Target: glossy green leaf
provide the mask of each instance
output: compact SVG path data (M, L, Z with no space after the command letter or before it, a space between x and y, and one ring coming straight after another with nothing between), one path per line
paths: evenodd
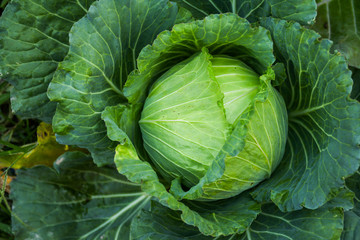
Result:
M334 44L332 48L339 51L348 59L349 65L360 68L360 1L354 0L317 0L318 12L315 23L312 27L315 31L319 32L322 37L332 40Z
M46 94L48 86L58 65L64 58L68 51L68 36L70 29L77 20L84 16L93 0L81 0L77 1L57 0L36 0L30 1L14 0L9 3L4 11L0 20L0 76L12 84L14 88L11 93L11 101L13 111L25 118L37 118L45 121L50 122L55 111L56 103L50 102Z
M289 115L289 125L288 140L284 158L279 166L270 179L262 184L254 191L253 196L260 201L272 200L276 204L284 211L290 211L303 208L315 209L326 203L338 189L344 186L344 178L354 173L359 168L360 140L360 105L357 101L349 99L352 83L351 74L343 57L338 55L330 53L331 42L326 40L319 41L319 35L310 30L303 28L298 23L288 23L284 21L268 18L261 22L272 34L277 51L275 52L277 59L285 65L288 78L280 87L280 92L286 103Z
M241 17L249 19L251 21L257 21L261 17L265 17L270 16L283 19L297 21L303 24L310 24L314 21L316 14L316 4L315 0L289 0L285 1L281 0L174 0L185 8L189 9L196 18L200 19L211 14L231 12L237 14Z
M13 202L13 229L16 239L52 239L56 240L69 239L129 239L129 227L132 218L138 214L139 210L147 206L149 202L149 197L141 191L139 185L129 182L113 168L100 168L95 166L89 156L78 152L74 153L67 153L58 158L54 165L55 169L42 166L38 166L31 169L22 169L17 171L17 176L11 185L11 198Z
M112 163L116 144L107 137L105 124L101 119L101 112L108 106L113 106L126 101L123 96L122 89L129 73L136 68L136 59L141 49L155 38L157 34L173 25L176 17L177 7L165 0L143 0L139 1L125 0L100 0L93 4L86 16L75 24L70 34L70 47L68 56L60 65L50 85L48 94L51 100L59 103L53 121L54 130L60 143L79 146L89 149L96 163L100 165Z

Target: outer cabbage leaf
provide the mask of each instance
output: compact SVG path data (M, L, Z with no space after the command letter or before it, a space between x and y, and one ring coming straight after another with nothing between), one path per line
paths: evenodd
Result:
M351 65L360 68L360 33L358 29L360 29L360 2L355 0L344 0L340 1L330 0L318 0L318 13L315 24L311 28L320 33L322 37L330 39L334 42L333 49L339 50L348 60L349 65Z
M11 93L12 110L23 117L28 118L37 118L50 123L55 110L56 103L50 102L46 94L48 86L58 65L64 58L68 51L68 36L70 29L77 20L84 16L93 0L65 1L67 0L35 0L31 1L13 0L7 6L2 15L0 22L0 76L12 84L14 88Z
M339 188L344 186L344 178L354 173L359 168L360 144L360 104L349 97L352 84L351 74L343 57L330 53L331 42L327 40L319 41L319 35L313 31L303 28L299 24L268 18L262 21L262 25L269 29L272 34L275 46L277 59L286 66L288 78L280 87L280 92L286 102L289 114L289 124L288 141L284 158L278 168L270 179L262 184L253 192L253 196L259 201L266 201L270 199L284 211L289 211L304 208L316 209L332 198Z
M136 66L136 58L142 48L153 41L158 33L173 26L178 8L164 0L144 0L138 1L124 0L100 0L93 4L89 10L87 15L75 24L70 34L70 47L68 56L60 65L50 85L48 94L51 100L59 103L53 121L53 126L59 142L63 144L75 145L89 149L96 163L100 165L113 162L115 144L107 138L105 125L101 118L101 114L105 107L116 105L121 102L126 102L123 96L122 89L128 75Z
M131 227L131 234L134 239L151 239L155 240L164 239L172 239L179 240L183 239L190 240L194 239L207 240L213 239L224 240L260 240L267 239L276 240L291 239L322 240L339 239L343 225L342 221L343 213L341 209L332 207L328 205L315 210L301 210L290 213L283 213L273 204L263 204L262 211L248 228L244 234L234 234L215 238L202 235L197 229L182 222L180 212L173 211L154 202L150 211L144 209L133 221Z
M94 165L91 158L81 153L67 153L59 157L54 164L55 170L44 166L38 166L31 169L24 169L18 170L16 179L11 182L11 198L13 202L13 229L16 239L112 239L128 239L131 219L138 214L139 210L147 206L149 202L149 197L141 191L139 185L129 182L113 168L99 168Z
M210 240L214 239L221 240L240 240L240 234L233 234L229 236L224 236L215 238L213 237L203 235L199 232L197 228L186 224L181 220L181 214L166 207L154 201L152 204L150 211L146 210L141 211L138 217L134 218L134 219L131 225L131 235L134 240L146 239L149 240L164 240L168 239L175 240Z
M261 17L265 17L270 16L288 20L292 20L297 21L303 24L312 24L316 15L316 4L315 0L286 0L288 1L280 0L174 0L182 6L190 10L196 18L200 19L210 14L231 12L237 14L241 17L246 18L251 21L257 21Z

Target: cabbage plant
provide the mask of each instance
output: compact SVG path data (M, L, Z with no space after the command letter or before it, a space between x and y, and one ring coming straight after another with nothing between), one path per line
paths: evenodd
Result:
M14 110L21 116L52 122L58 143L86 148L91 156L81 153L66 153L54 163L54 169L39 167L20 171L13 185L14 217L14 233L20 239L50 238L61 239L338 239L349 239L357 234L359 188L356 183L360 159L360 103L350 97L353 81L346 59L338 52L331 50L332 43L309 28L316 16L315 0L264 1L212 0L101 0L97 1L13 0L7 7L0 21L0 68L2 76L14 85L12 100ZM46 218L37 217L33 209L27 210L30 203L46 211ZM48 196L39 193L42 188L55 193ZM24 224L16 218L25 218Z

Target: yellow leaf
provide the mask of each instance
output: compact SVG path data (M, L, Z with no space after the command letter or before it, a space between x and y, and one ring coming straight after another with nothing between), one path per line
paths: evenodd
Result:
M87 152L86 150L74 147L70 147L66 145L62 145L56 142L56 138L51 125L43 122L41 122L37 129L37 143L34 144L34 148L31 149L26 152L9 153L8 155L3 154L4 152L0 156L0 168L11 167L16 169L24 167L27 168L32 167L36 165L43 165L52 166L54 161L62 154L68 151L78 151ZM27 144L27 146L23 146L24 149L29 149Z

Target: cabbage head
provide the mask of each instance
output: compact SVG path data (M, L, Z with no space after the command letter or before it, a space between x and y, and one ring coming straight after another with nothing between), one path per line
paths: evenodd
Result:
M240 60L227 56L213 56L204 50L173 66L152 85L141 114L140 126L145 147L151 159L161 174L169 181L176 178L181 178L181 182L189 188L197 184L209 168L212 163L219 155L224 145L234 129L236 123L241 122L246 132L244 139L238 139L244 143L237 149L239 153L235 155L229 155L225 157L225 171L222 177L215 181L204 186L204 198L213 199L220 199L233 196L256 185L263 180L270 177L273 171L279 163L284 153L287 133L287 113L283 98L266 78L260 78L257 73Z

